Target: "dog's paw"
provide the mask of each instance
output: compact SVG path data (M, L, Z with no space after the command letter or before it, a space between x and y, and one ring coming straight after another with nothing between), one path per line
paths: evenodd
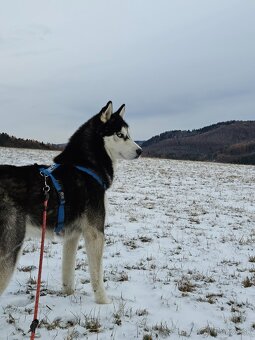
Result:
M112 302L112 300L105 295L106 296L101 296L95 297L95 300L97 304L111 304Z

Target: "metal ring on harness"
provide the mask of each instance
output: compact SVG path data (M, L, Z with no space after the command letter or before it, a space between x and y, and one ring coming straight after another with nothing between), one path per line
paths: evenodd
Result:
M47 183L47 179L49 176L43 173L41 172L43 171L40 171L40 175L44 177L44 184L43 191L44 193L48 193L50 191L50 187Z

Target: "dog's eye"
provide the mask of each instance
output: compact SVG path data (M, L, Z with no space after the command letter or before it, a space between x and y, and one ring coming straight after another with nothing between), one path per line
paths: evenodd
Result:
M124 140L125 137L123 133L119 132L115 134L120 138L123 138Z

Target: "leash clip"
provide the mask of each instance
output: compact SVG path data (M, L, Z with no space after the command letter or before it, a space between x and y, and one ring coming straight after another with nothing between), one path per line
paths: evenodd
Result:
M40 175L44 177L44 184L43 191L46 195L50 190L50 187L47 183L47 179L49 176L45 174L44 174L41 170Z

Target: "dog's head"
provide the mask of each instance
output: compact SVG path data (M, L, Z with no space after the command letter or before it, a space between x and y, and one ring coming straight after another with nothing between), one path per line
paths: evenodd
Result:
M127 123L123 119L125 112L125 105L122 105L114 114L112 111L112 102L108 102L106 106L102 108L99 114L100 119L103 124L101 127L101 132L104 140L105 148L108 154L112 160L119 159L125 159L129 160L137 158L142 154L142 150L131 138L129 132L129 127Z

